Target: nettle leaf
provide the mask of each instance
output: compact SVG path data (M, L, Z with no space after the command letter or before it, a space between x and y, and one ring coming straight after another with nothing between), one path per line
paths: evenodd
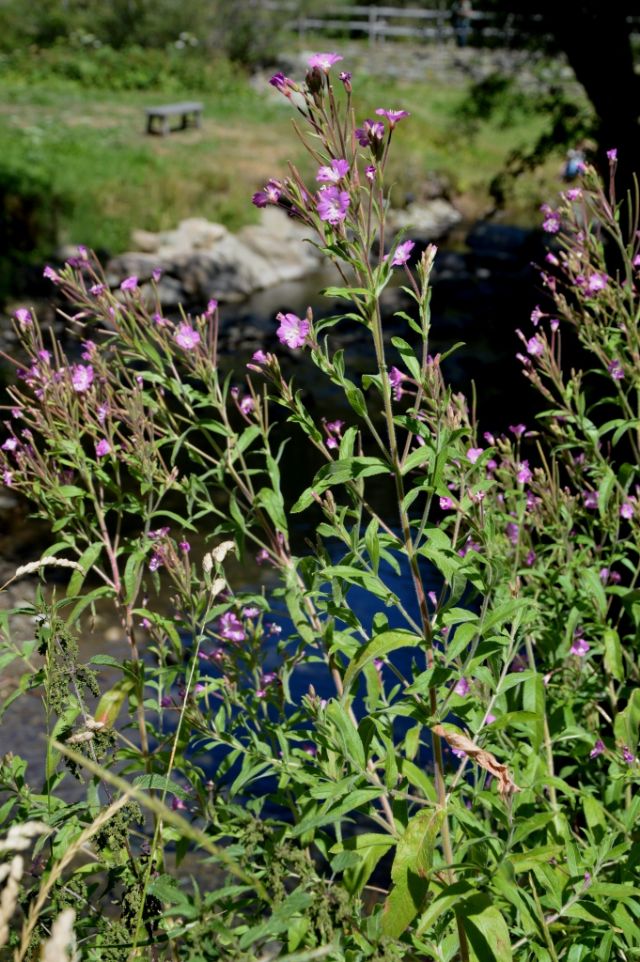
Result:
M462 920L463 926L468 939L473 958L481 962L512 962L513 958L507 924L499 909L490 902L488 896L480 894L464 901L457 907L457 914Z
M292 513L299 513L313 503L313 494L320 494L333 486L366 477L390 472L389 465L379 458L362 456L336 460L324 466L316 475L311 486L303 493L291 509Z
M424 639L414 633L404 630L391 630L376 635L367 643L347 669L343 681L345 695L347 694L353 682L367 664L378 658L383 658L392 651L406 647L418 647L424 644Z
M429 875L432 867L436 841L445 815L444 809L438 808L434 810L424 809L410 820L404 833L398 842L391 874L394 886L385 902L382 918L382 931L387 937L397 938L403 933L420 912L423 906L429 885Z

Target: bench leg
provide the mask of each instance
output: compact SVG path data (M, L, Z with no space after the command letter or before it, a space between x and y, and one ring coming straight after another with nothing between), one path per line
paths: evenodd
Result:
M170 133L169 120L166 116L162 118L161 133L162 136L166 136Z

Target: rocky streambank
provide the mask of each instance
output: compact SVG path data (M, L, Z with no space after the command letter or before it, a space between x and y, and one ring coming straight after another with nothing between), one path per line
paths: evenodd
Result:
M315 235L280 209L271 207L262 210L259 223L247 226L234 234L223 225L197 217L182 221L175 229L156 233L135 229L132 234L133 250L114 257L107 263L107 279L114 288L127 276L149 277L154 269L161 268L163 273L159 285L159 298L165 309L204 304L212 297L223 303L240 303L259 291L318 274L326 259L317 248ZM404 227L408 236L422 242L440 239L461 221L461 214L446 198L438 197L409 205L405 209L389 211L389 227L393 231Z

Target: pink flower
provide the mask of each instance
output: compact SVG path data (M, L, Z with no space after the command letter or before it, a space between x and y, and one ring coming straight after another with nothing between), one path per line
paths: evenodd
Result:
M625 376L624 371L618 359L613 359L608 365L607 369L612 379L617 380L623 380Z
M3 480L3 484L7 487L11 487L13 484L13 473L9 470L5 469L2 476Z
M453 691L458 695L464 697L469 693L470 689L470 685L468 681L465 677L461 677L458 681L454 687Z
M91 360L96 350L96 344L90 340L84 341L82 345L83 350L81 356L85 360Z
M390 128L393 129L400 120L409 116L410 116L409 112L405 110L389 110L382 108L377 108L375 113L380 116L385 116L389 122Z
M252 361L256 364L266 364L268 360L267 354L261 350L257 350L252 356Z
M250 414L253 410L255 406L255 402L251 396L246 396L242 398L239 404L239 408L242 414L246 415Z
M280 323L276 333L281 344L285 345L292 349L300 348L304 345L308 336L310 329L310 325L308 320L299 318L298 316L292 313L277 313L276 318Z
M622 756L624 761L628 764L633 764L636 760L634 755L631 751L627 746L623 746L622 751Z
M344 58L340 55L336 53L317 53L308 59L308 65L311 69L316 68L323 71L324 73L328 73L330 69L334 64L343 60Z
M560 227L560 217L557 211L555 211L546 204L543 204L540 209L544 213L545 217L542 226L544 231L551 233L557 233Z
M565 195L567 199L572 202L577 200L582 197L582 188L571 188L567 190Z
M384 123L367 119L363 123L362 127L355 130L355 135L360 145L364 147L371 146L375 149L381 142L384 136Z
M350 168L348 162L343 159L332 159L330 165L324 165L319 168L316 175L316 180L320 182L324 182L336 184L346 176Z
M183 540L179 542L179 547L181 551L185 554L186 554L190 553L191 547L188 541L184 540Z
M258 552L255 559L257 564L261 565L271 560L269 552L265 548L261 548Z
M598 493L599 492L595 491L588 490L583 492L583 503L585 508L590 509L596 509L598 506Z
M87 391L92 385L94 378L94 373L92 365L84 365L78 364L73 366L72 370L71 381L73 387L76 392L81 393Z
M291 97L291 95L297 88L294 82L292 81L281 72L278 72L270 78L269 83L281 93L287 97Z
M43 271L43 276L47 279L54 283L59 283L60 279L59 275L54 269L47 265Z
M112 448L107 439L102 438L96 445L96 457L103 457L111 453Z
M276 180L270 180L261 191L255 192L252 198L252 203L259 208L263 208L269 205L277 204L281 195L281 185Z
M537 326L540 320L544 316L539 306L536 306L532 312L530 318L534 326Z
M515 436L519 438L525 433L526 429L526 425L522 424L517 424L515 425L510 425L509 429Z
M150 559L149 566L149 571L154 572L164 565L165 561L164 556L161 550L155 550Z
M260 613L260 609L255 606L247 606L241 610L244 617L251 619L258 617Z
M442 496L444 497L440 497L439 502L440 508L443 510L449 510L453 509L454 505L452 499L447 496Z
M105 292L106 288L104 284L98 283L99 284L92 285L89 290L92 296L97 297L101 296Z
M14 315L20 326L24 328L32 325L32 317L31 313L28 309L24 308L20 308L16 310Z
M218 299L213 298L208 301L204 316L207 317L212 317L218 308Z
M373 165L369 165L365 167L365 175L367 179L371 182L375 181L376 173L376 167ZM640 263L640 254L639 256L639 265Z
M482 455L484 449L472 447L467 450L466 455L468 460L474 465Z
M336 187L330 187L320 191L317 195L317 209L320 219L327 222L333 226L337 225L345 220L347 215L347 211L350 205L350 199L349 194L345 191L341 191Z
M605 752L606 748L605 744L601 739L597 739L590 753L590 758L592 759L597 757Z
M634 507L633 503L629 501L625 501L622 505L620 509L620 517L626 520L632 519L634 515Z
M535 562L536 558L535 550L531 549L528 553L525 559L525 565L528 567L532 567Z
M175 340L178 346L188 351L195 349L201 340L200 333L189 324L184 322L179 325L175 335Z
M591 646L587 643L585 639L578 635L574 640L570 649L570 653L578 657L585 657Z
M514 546L518 544L519 536L519 526L514 522L509 522L506 527L505 532L509 540Z
M152 271L151 277L153 282L157 284L163 276L163 269L159 267L155 267Z
M516 478L519 483L526 484L530 482L533 476L529 466L528 459L516 465Z
M18 447L20 442L15 437L11 436L5 440L1 447L5 451L14 452Z
M593 273L588 279L586 283L586 292L591 295L596 294L603 290L608 285L608 275L601 273Z
M489 712L488 712L483 720L483 725L487 725L491 724L496 721L496 716Z
M607 157L610 162L613 163L617 161L617 148L612 148L607 151L606 154Z
M120 289L123 291L132 291L138 288L138 277L135 275L131 275L123 280L120 285Z
M545 349L544 342L540 340L537 336L534 336L528 340L526 344L526 348L529 355L534 356L539 356L543 354Z
M412 251L416 244L411 240L406 240L398 245L392 258L392 266L401 266L407 263L410 258Z
M152 319L155 325L161 328L171 326L171 322L167 319L163 317L160 313L157 312L152 315Z
M246 636L244 626L235 613L229 611L220 616L219 627L219 632L225 639L236 642L241 642L245 640Z

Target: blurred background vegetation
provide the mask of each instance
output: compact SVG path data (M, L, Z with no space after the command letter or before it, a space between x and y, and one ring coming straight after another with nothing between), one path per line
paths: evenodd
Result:
M354 68L358 107L364 116L379 105L410 109L413 121L402 129L402 151L396 153L394 202L401 204L435 179L471 219L499 204L507 208L511 222L532 221L539 204L556 187L565 149L584 137L598 133L598 113L590 93L568 79L555 53L562 44L560 17L555 16L556 42L549 32L550 17L538 23L537 36L523 34L520 44L546 48L531 60L531 72L540 80L526 87L506 68L480 80L463 74L456 84L432 70L426 79L381 72L379 65L402 41L375 52L352 37L299 37L294 28L295 15L324 7L320 1L303 0L290 11L276 8L260 0L108 0L0 0L0 246L0 295L36 283L36 268L62 243L83 243L107 255L127 248L132 227L154 230L172 227L183 217L201 215L234 229L255 217L248 198L267 179L284 171L287 158L306 166L291 129L291 116L284 101L266 82L272 70L283 67L302 74L304 50L349 48L349 68ZM191 98L202 100L205 106L203 128L164 139L144 134L144 108L159 102ZM507 15L509 8L497 0L486 0L481 9ZM420 61L420 49L405 50Z

